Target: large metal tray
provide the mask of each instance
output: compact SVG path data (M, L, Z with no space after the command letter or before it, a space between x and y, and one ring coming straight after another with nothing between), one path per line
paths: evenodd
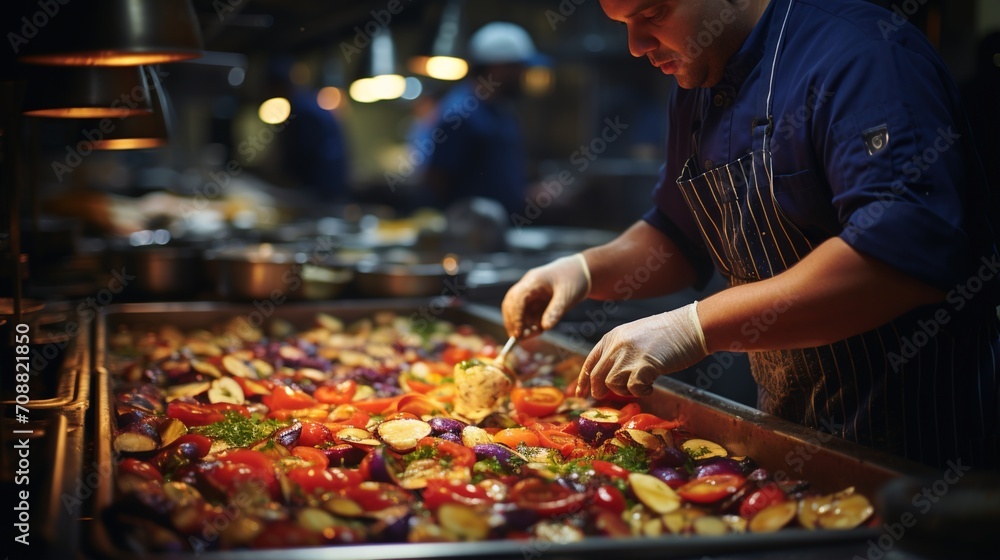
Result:
M720 442L737 454L747 454L773 473L782 473L793 479L809 479L814 489L829 492L852 486L872 498L885 482L902 475L921 475L929 472L925 467L799 426L663 377L652 395L639 401L644 410L668 417L684 418L698 435ZM269 551L202 552L199 556L211 558L276 559L288 560L327 558L335 559L500 558L534 559L599 558L615 553L632 558L674 558L806 547L814 548L847 543L862 543L879 535L875 528L861 528L849 531L821 531L787 530L771 534L733 534L721 537L696 536L622 539L591 537L574 544L554 544L546 542L494 541L467 543L375 544ZM439 319L468 324L501 340L506 338L499 311L440 298L435 300L373 300L274 305L241 305L208 303L130 304L110 307L97 323L95 355L97 409L94 448L98 467L104 472L112 472L111 429L113 422L110 394L111 375L107 368L106 336L120 326L173 325L181 329L204 328L241 314L254 322L281 318L300 328L310 325L316 313L322 311L351 321L384 310L428 320ZM100 520L100 511L112 502L114 483L112 475L95 491L95 523L90 533L88 553L101 557L134 558L136 553L116 548ZM590 350L554 333L521 342L525 350L549 353L584 355Z

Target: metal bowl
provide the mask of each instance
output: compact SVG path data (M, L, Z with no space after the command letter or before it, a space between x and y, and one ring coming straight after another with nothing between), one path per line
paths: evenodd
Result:
M356 266L357 286L363 294L375 297L423 297L439 295L446 296L461 296L467 287L465 281L473 262L454 254L424 253L402 250L372 254L359 261Z
M286 300L306 300L335 299L351 281L354 273L347 268L332 268L309 260L307 253L290 248L266 244L220 249L206 253L205 258L214 279L215 292L221 297L237 300L269 300L280 303Z

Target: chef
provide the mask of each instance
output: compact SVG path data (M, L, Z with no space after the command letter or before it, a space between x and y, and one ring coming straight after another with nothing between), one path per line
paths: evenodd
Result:
M1000 339L997 312L1000 265L996 244L998 194L985 186L956 89L943 62L922 34L899 16L862 0L601 0L606 16L627 26L629 51L677 80L679 87L670 96L666 160L653 195L654 207L614 241L529 271L507 294L501 306L508 332L523 338L553 327L568 308L585 299L658 296L705 283L714 268L728 280L729 288L687 306L622 325L605 335L586 359L577 384L579 396L647 395L658 375L677 372L718 351L747 351L761 410L926 464L998 467ZM647 262L652 251L669 255L665 264Z

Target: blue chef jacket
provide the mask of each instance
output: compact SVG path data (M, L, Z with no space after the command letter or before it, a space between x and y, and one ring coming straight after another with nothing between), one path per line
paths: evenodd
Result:
M996 312L1000 263L996 248L998 196L987 188L953 81L938 54L919 31L890 12L860 0L794 0L774 74L772 151L774 197L784 215L816 245L836 235L857 250L945 292L945 302L912 311L886 328L859 335L851 356L822 357L837 374L813 389L808 415L792 403L768 411L813 427L836 426L838 435L933 465L960 459L983 465L998 465L998 371L1000 340ZM771 60L763 57L765 46L779 31L790 0L773 0L739 52L728 63L722 82L710 89L676 90L670 98L666 161L645 220L674 239L705 281L713 266L706 243L676 183L689 156L702 173L738 159L751 151L753 124L761 111L761 82L771 74ZM847 386L866 388L855 393L837 388L845 377Z

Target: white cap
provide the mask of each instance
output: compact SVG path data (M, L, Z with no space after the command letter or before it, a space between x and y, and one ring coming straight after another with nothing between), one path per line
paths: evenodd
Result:
M526 62L536 54L534 43L526 31L520 26L506 22L494 22L486 25L474 33L469 42L469 57L472 62L484 64L522 62Z

